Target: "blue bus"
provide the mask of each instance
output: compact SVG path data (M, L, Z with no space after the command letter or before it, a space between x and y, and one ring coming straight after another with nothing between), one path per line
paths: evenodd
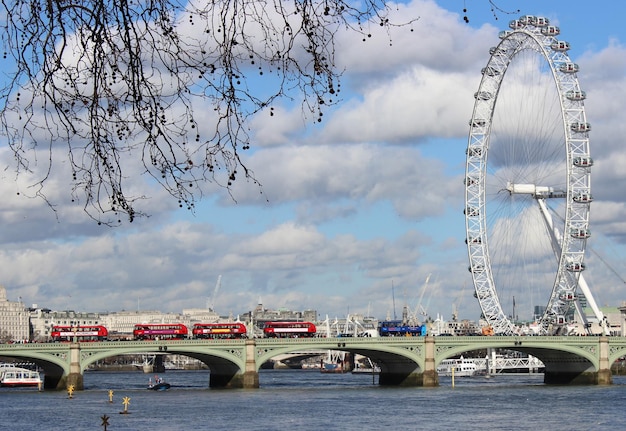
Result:
M378 322L378 330L379 336L424 336L427 334L427 330L426 325L409 325L401 320L386 320Z

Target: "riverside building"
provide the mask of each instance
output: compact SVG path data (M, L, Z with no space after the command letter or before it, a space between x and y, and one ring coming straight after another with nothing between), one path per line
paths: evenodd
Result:
M16 302L12 302L7 299L6 288L0 285L0 342L21 342L28 341L30 337L29 314L27 309L22 302L21 298Z

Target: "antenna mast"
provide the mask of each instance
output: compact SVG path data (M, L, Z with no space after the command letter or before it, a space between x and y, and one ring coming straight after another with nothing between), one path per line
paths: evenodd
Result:
M397 318L396 313L395 299L394 284L393 280L392 279L392 300L393 312L394 320L398 319Z

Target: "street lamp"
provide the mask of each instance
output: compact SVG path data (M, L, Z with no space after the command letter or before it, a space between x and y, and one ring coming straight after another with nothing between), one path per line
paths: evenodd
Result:
M71 321L71 324L73 336L73 343L77 343L77 335L78 325L78 321Z

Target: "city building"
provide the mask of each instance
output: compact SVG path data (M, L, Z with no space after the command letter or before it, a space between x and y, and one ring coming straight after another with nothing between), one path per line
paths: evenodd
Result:
M50 340L50 333L53 326L75 326L77 325L84 326L103 325L100 314L91 312L77 312L72 310L60 311L53 311L49 309L44 309L33 306L30 310L29 314L31 329L31 340L37 342L44 342Z
M16 302L9 301L7 298L6 288L0 284L0 342L21 342L28 341L30 332L28 309L24 305L20 299Z

